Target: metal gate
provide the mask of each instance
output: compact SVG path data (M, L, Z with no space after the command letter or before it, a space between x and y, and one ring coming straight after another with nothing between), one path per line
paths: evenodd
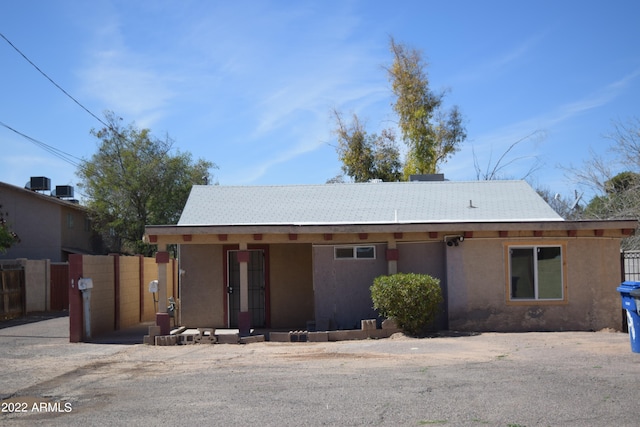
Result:
M25 274L23 266L15 264L0 264L0 320L23 316L26 312L25 285Z
M248 264L248 295L249 311L251 314L251 327L265 327L267 322L266 313L266 295L265 250L249 249L250 256ZM239 250L228 250L227 282L228 302L228 321L229 327L238 328L238 317L240 310L240 267L237 255Z
M69 267L68 263L52 263L50 266L50 309L53 311L57 311L68 310L69 306Z
M621 259L622 281L640 281L640 251L626 251L621 253Z

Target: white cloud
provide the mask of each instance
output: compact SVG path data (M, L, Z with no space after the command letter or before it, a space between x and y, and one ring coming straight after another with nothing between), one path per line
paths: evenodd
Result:
M515 178L519 178L518 173L527 173L532 164L542 151L542 143L551 137L557 127L593 110L600 108L612 102L623 93L630 84L640 76L640 69L637 69L619 79L596 90L579 100L563 104L552 110L527 119L504 126L492 132L480 135L467 142L467 146L473 147L473 151L469 149L457 156L455 160L446 165L447 172L455 176L463 175L468 176L471 169L476 161L483 170L494 165L510 146L523 138L525 140L509 153L504 161L523 159L516 162L509 168L509 172Z
M104 106L103 110L111 110L144 127L148 127L162 116L175 95L169 88L174 81L170 74L159 71L161 69L153 58L148 55L135 52L126 47L126 41L116 17L106 18L107 22L96 30L93 41L88 49L90 53L86 60L86 65L79 73L82 83L83 91L95 98Z

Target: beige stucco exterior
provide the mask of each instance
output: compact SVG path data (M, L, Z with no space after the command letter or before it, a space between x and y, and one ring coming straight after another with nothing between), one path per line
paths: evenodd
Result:
M521 239L504 240L480 239L469 239L457 248L447 248L447 271L449 327L455 330L514 331L579 330L599 330L605 328L619 329L621 325L619 296L615 289L621 281L619 240L615 239L556 239L543 240ZM564 263L566 281L564 301L537 301L517 302L509 301L507 272L508 261L505 249L508 245L533 244L559 244L566 248Z
M225 248L236 249L235 245L182 245L180 252L182 276L180 284L181 324L189 326L222 328L228 326L227 314L227 285L225 273L226 254ZM313 319L314 298L311 266L312 262L311 244L275 244L268 246L269 265L267 269L269 312L268 325L272 328L306 328L306 322Z
M306 328L306 322L314 319L314 299L312 269L312 248L310 244L279 244L270 246L269 250L270 260L270 326L276 329L296 327L302 329Z
M619 260L620 240L634 232L637 221L552 222L401 225L277 227L183 227L177 226L147 227L147 239L161 248L170 243L180 244L180 268L181 322L186 327L229 327L228 319L225 248L262 248L268 252L266 272L268 276L268 327L275 329L301 329L313 322L318 329L345 329L356 327L359 321L377 316L371 307L369 287L375 276L397 272L412 272L429 274L440 279L445 301L436 328L469 331L524 331L621 329L622 322L616 289L621 277ZM563 300L509 301L509 245L529 246L550 245L562 247ZM376 258L367 260L343 260L334 258L334 248L344 246L375 246ZM458 245L446 245L451 236L465 237Z

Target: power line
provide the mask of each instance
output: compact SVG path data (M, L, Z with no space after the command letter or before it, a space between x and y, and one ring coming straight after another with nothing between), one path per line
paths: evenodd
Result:
M23 133L0 121L0 125L17 134L28 140L51 154L68 163L78 168L79 168L84 160L65 152L58 149L43 142L31 137Z
M83 109L106 127L110 129L111 127L107 124L101 119L82 104L59 85L43 71L12 43L7 37L0 33L0 37L1 37L17 52L30 64L39 72L68 97Z

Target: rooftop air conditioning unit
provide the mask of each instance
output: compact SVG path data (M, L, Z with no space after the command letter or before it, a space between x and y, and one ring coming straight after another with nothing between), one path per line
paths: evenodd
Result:
M52 196L58 197L59 198L73 198L74 196L74 190L73 186L63 185L61 186L56 186L54 192L52 192Z
M27 188L33 191L49 191L51 188L51 182L49 178L45 177L31 177Z

